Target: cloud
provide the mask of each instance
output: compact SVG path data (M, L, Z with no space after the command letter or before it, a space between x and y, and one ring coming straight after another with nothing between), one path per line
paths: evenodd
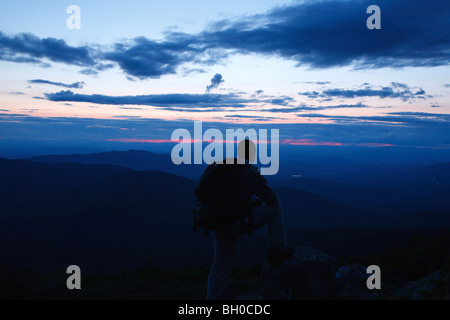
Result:
M5 114L0 114L0 121L3 135L0 141L0 147L9 143L15 145L20 141L23 146L28 145L34 147L58 143L62 146L73 145L95 146L106 149L112 149L111 144L101 144L109 139L170 139L171 132L178 128L185 128L192 132L194 128L192 120L169 120L145 118L120 118L108 119L61 117L43 117L20 114ZM340 121L328 121L332 123L282 123L274 121L256 121L252 123L236 122L229 116L230 122L223 122L224 116L221 122L203 122L203 129L216 128L225 133L224 129L240 128L245 129L252 128L279 129L282 134L279 139L315 139L312 141L332 141L355 146L362 144L387 144L412 147L423 146L440 148L445 147L450 147L450 127L448 122L438 125L424 121L428 118L439 117L445 118L450 116L431 113L408 113L385 114L391 118L397 116L395 124L385 121L358 120L356 116L353 121L347 120L344 126ZM409 118L422 118L423 122L401 123L402 118ZM118 130L117 128L129 128L129 130ZM105 128L112 125L116 128ZM326 117L324 114L316 117Z
M43 63L45 59L83 67L80 73L93 74L117 64L126 75L140 79L155 78L185 70L183 65L202 66L212 66L234 54L258 54L294 61L299 65L315 68L327 68L345 66L361 69L446 66L450 63L450 9L446 0L427 1L423 0L377 0L382 12L382 29L370 31L366 26L366 8L373 3L368 0L323 0L319 1L304 1L286 6L279 6L262 14L242 16L228 20L216 21L199 33L189 34L172 30L166 31L163 39L158 41L141 37L126 40L104 47L94 44L76 47L70 46L63 40L52 38L41 38L25 32L11 37L0 32L0 59L26 63ZM402 89L400 83L395 88Z
M432 97L425 92L422 88L416 88L410 87L405 84L397 83L393 82L391 87L388 86L379 88L375 88L367 85L362 89L352 90L346 89L332 88L324 90L321 93L316 91L299 92L299 95L303 95L313 99L320 98L349 98L372 97L377 97L382 99L387 98L398 98L404 101L415 99L415 98L424 99Z
M115 118L124 119L137 119L142 118L141 116L133 115L114 115L111 117Z
M225 81L222 76L222 75L218 73L217 72L211 80L209 85L207 85L206 90L208 93L211 89L216 88L222 83Z
M0 31L0 60L24 63L33 63L37 64L42 63L47 59L53 62L58 62L71 65L84 66L91 66L95 64L92 54L92 49L87 46L74 47L67 44L64 40L53 38L40 38L30 33L21 33L14 36L8 36Z
M343 146L344 144L340 142L322 141L315 141L311 139L286 139L279 142L282 144L296 145L311 146Z
M438 0L431 3L423 0L401 0L397 1L383 0L376 1L382 11L382 30L368 30L365 23L368 16L365 14L367 7L374 3L365 0L355 1L325 0L323 1L304 1L294 5L276 8L264 14L246 17L233 21L222 21L216 24L216 29L202 33L203 42L213 47L219 47L246 53L256 53L275 56L296 61L300 64L318 68L351 65L357 68L369 68L448 65L450 58L449 54L450 40L450 20L445 18L450 14L450 9L445 0Z
M16 91L14 92L9 92L10 95L24 95L25 93L24 92Z
M401 125L431 127L429 126L438 127L442 126L447 127L450 123L450 115L448 114L429 113L417 112L391 112L381 116L348 116L334 115L312 114L297 114L298 117L315 118L321 118L333 120L337 123L345 124L352 123L366 124L370 123L372 124L383 123L391 125Z
M138 37L132 40L125 41L124 43L116 43L113 49L104 53L103 57L107 60L117 63L126 74L140 79L151 78L158 78L163 75L172 74L176 73L178 67L187 62L202 62L207 65L213 64L216 60L212 59L201 60L203 57L208 55L208 51L200 44L196 43L195 38L173 34L171 34L171 38L163 41L156 41L148 39L144 37Z
M417 112L406 111L402 112L391 112L387 114L400 115L405 115L421 117L440 117L445 118L450 120L450 114L435 113Z
M120 109L133 110L145 110L145 108L133 107L119 107Z
M226 112L235 109L244 108L256 104L261 104L263 107L255 108L246 108L245 111L282 113L294 113L306 111L315 111L332 109L355 108L370 108L370 106L359 102L355 104L343 104L319 106L310 106L303 104L299 106L294 106L289 104L296 102L293 98L288 96L271 97L263 96L256 97L253 95L249 98L234 93L224 94L182 94L178 93L168 94L156 94L129 96L113 96L97 94L77 94L69 90L52 93L44 93L45 99L57 102L86 102L99 104L116 105L120 105L122 109L143 109L138 107L129 107L126 105L151 106L166 110L181 112ZM267 105L274 106L284 106L282 107L267 107ZM34 97L41 99L41 97Z
M59 82L55 82L46 80L38 79L34 79L32 80L28 80L28 83L37 84L51 84L49 85L59 86L67 88L74 88L81 89L86 84L83 82L77 82L70 84L66 84Z
M396 88L409 89L409 86L407 84L396 82L391 82L391 85Z
M361 97L378 97L382 99L387 97L394 98L401 98L404 100L411 98L414 94L407 90L401 92L395 91L390 87L384 87L378 90L371 89L349 90L335 89L331 89L323 91L323 95L334 97L350 98ZM418 92L419 95L424 94L424 92Z
M291 97L287 96L282 96L278 97L262 100L263 102L268 103L274 105L278 105L285 106L294 101L295 100Z
M168 94L156 94L129 96L114 96L95 94L86 95L84 94L76 94L69 90L52 93L43 93L46 99L52 101L77 102L87 102L99 104L118 105L144 105L156 107L161 109L182 112L222 112L237 108L242 108L246 107L250 104L257 104L287 106L295 100L291 97L287 96L255 96L245 97L244 93L212 94L182 94L178 93ZM320 110L317 108L310 108L303 106L298 108L294 107L286 108L286 112L290 112L306 110ZM328 107L329 108L362 107L366 106L358 105L347 105ZM276 109L253 109L253 111L265 111L272 110L275 112L282 112L282 108ZM122 109L133 109L128 107L122 107Z
M223 112L229 110L228 108L218 107L212 107L214 108L206 107L195 108L193 107L188 107L182 108L174 107L168 106L170 107L159 107L159 109L164 110L180 112L200 112L204 113L205 112Z
M225 115L224 118L228 118L243 119L249 119L255 121L270 121L276 119L281 119L277 117L268 117L258 116L248 115L234 114L232 115Z
M332 82L326 81L306 81L302 82L299 83L303 83L310 84L323 85L329 84Z
M105 56L111 60L116 61L127 73L140 77L152 77L175 72L177 67L186 62L198 63L211 65L233 54L258 54L277 57L295 61L299 64L317 68L325 68L350 65L356 68L390 68L448 65L450 61L450 20L445 18L450 14L450 8L444 0L429 2L422 0L379 0L377 4L382 8L382 18L383 24L381 30L368 30L366 26L366 8L373 3L367 0L354 1L325 0L319 1L301 2L293 5L278 7L265 13L212 23L209 28L197 34L189 34L178 32L167 32L164 41L158 42L141 37L126 45L117 44L115 50Z
M98 71L92 68L86 68L88 69L83 69L79 71L80 74L89 75L97 75L98 73Z
M162 107L159 109L165 110L181 112L203 112L201 113L208 112L225 112L230 110L230 108L228 107L203 107L199 108L187 107L183 108L171 107Z
M308 91L306 92L299 92L299 95L303 95L313 99L318 98L320 95L320 93L316 91Z
M385 147L391 147L395 145L384 143L346 143L331 141L318 141L310 139L302 138L304 139L285 139L280 141L280 144L298 145L313 146L353 146L370 147L374 148Z
M169 108L169 111L173 107L184 107L182 108L198 107L202 108L217 107L240 108L246 106L243 104L249 102L246 100L241 98L234 94L158 94L127 96L111 96L96 94L87 95L81 94L76 94L69 90L52 93L44 93L46 99L53 101L76 102L87 102L99 104L118 105L144 105Z
M120 128L116 126L104 125L87 125L86 128L97 128L112 129L112 128L116 129L117 127L117 129Z
M359 103L351 105L347 104L338 105L322 106L312 107L304 105L295 107L283 108L279 108L261 109L260 111L266 112L283 113L291 113L303 111L315 111L332 109L353 108L368 108L369 106L361 103L360 101Z

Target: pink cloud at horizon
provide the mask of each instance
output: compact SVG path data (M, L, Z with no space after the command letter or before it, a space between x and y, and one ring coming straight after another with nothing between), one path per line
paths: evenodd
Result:
M316 141L309 139L285 139L279 142L282 144L297 145L313 145L332 146L341 146L345 144L339 142L321 141Z
M396 145L385 143L345 143L329 141L317 141L310 139L282 139L279 144L284 144L296 146L296 145L311 146L351 146L374 147L391 147ZM180 140L162 139L146 139L126 138L118 139L109 139L106 141L113 142L136 143L185 143L206 142L211 143L215 141L211 140L207 140L189 139ZM254 142L259 143L270 143L270 141L256 141ZM227 143L227 141L223 139L222 143ZM237 141L233 141L233 143L237 143Z

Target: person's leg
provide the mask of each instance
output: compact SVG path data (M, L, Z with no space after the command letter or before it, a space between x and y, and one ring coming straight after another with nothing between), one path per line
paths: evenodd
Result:
M236 261L238 246L238 240L236 235L228 232L214 232L214 260L210 270L208 279L207 296L207 300L217 300L222 298L228 286L230 276Z
M282 211L280 206L259 206L253 208L252 211L253 220L252 223L252 230L256 230L262 227L267 224L268 228L268 232L269 248L285 248L287 245L287 239L283 216Z
M276 268L281 266L283 262L292 258L295 252L294 248L288 246L283 216L281 207L277 206L261 206L253 208L253 229L258 229L265 224L268 224L268 231L269 247L267 254L269 265Z

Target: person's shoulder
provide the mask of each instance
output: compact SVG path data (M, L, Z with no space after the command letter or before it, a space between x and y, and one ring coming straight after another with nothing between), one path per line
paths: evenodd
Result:
M254 173L260 174L258 168L255 166L251 164L246 164L243 166L249 170Z
M246 177L250 179L257 179L255 178L261 179L262 177L257 167L253 165L249 164L243 164L241 170L242 174Z

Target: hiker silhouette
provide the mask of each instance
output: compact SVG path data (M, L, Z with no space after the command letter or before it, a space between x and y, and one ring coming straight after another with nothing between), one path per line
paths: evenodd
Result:
M246 139L239 142L237 150L237 158L229 158L220 163L210 164L199 180L195 191L197 202L194 212L194 226L213 231L214 241L214 260L210 269L208 280L207 295L208 300L222 299L227 289L231 273L236 261L238 249L238 239L246 233L250 234L254 231L268 225L268 249L267 253L268 261L271 267L281 266L282 262L292 257L295 249L288 247L282 212L278 197L273 189L267 184L267 180L261 175L256 167L252 165L256 155L256 145L250 140Z

